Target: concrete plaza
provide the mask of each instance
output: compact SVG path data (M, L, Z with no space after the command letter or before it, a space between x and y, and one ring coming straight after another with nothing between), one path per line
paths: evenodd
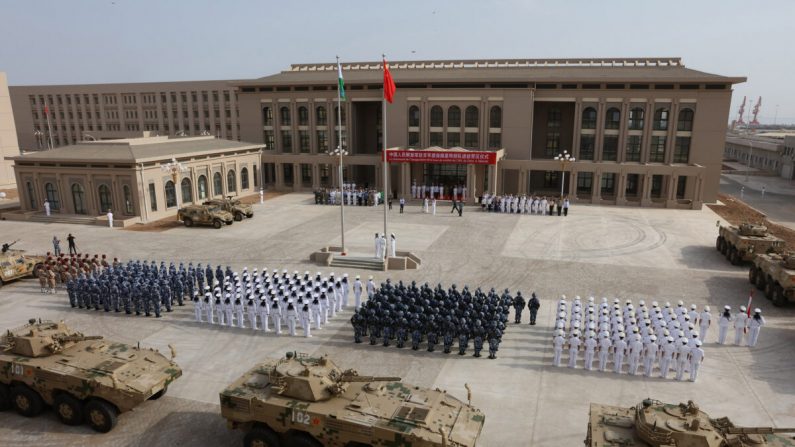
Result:
M675 403L693 400L712 416L729 416L737 425L795 426L795 355L795 310L774 308L758 293L753 305L762 307L767 321L756 348L716 345L717 328L714 323L706 343L706 359L696 383L552 367L551 337L552 307L559 294L634 299L710 304L715 320L724 303L736 308L748 300L747 268L731 266L714 248L717 216L706 207L700 211L618 207L574 206L568 217L528 216L483 213L473 206L458 218L445 203L436 216L420 213L420 206L410 205L401 216L396 205L390 213L389 231L397 234L399 250L411 250L424 260L420 270L397 272L348 271L349 275L374 276L377 283L386 279L462 285L537 293L542 302L538 326L520 325L509 324L496 360L353 343L348 310L308 339L195 323L191 305L158 319L71 309L64 292L41 296L36 282L28 280L5 285L0 293L0 329L15 327L34 317L65 321L85 333L104 335L109 339L155 347L167 354L169 342L175 346L184 374L161 400L148 402L120 419L116 430L106 435L94 434L87 426L63 427L50 411L31 421L8 411L0 414L0 438L4 445L69 446L242 445L242 433L227 430L219 414L218 391L260 359L281 357L287 350L330 355L342 368L354 367L362 374L401 376L406 383L443 388L465 400L465 382L471 386L474 404L487 414L479 446L578 446L585 439L589 402L630 406L647 397ZM222 229L181 227L155 233L61 224L0 222L3 239L21 239L18 246L34 253L50 250L53 235L75 234L79 250L128 259L143 258L254 267L330 272L308 263L308 255L321 246L339 244L339 208L312 204L311 194L288 194L255 206L255 218ZM383 230L383 208L353 207L346 209L346 243L352 256L373 255L373 233Z

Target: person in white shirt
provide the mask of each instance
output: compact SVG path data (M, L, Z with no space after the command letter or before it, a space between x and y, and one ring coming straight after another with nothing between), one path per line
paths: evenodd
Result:
M602 337L599 342L599 370L604 372L606 369L608 358L612 344L609 333L605 331L606 332L602 332Z
M111 210L108 210L107 214L106 215L108 222L110 228L113 228L113 214Z
M391 233L390 246L391 244L391 251L390 255L393 257L396 257L396 237L394 233Z
M722 345L725 344L725 340L727 335L728 329L732 321L732 317L730 312L731 308L727 304L724 308L724 311L720 318L718 323L719 329L719 334L718 343Z
M633 339L630 343L628 348L629 350L629 358L628 373L632 375L636 375L639 366L641 354L643 350L643 344L639 335L635 335Z
M432 201L432 214L436 216L437 202L436 198L433 198Z
M368 297L368 299L371 299L375 293L376 289L375 284L373 280L373 276L370 276L367 283L366 290Z
M758 337L761 327L765 325L765 320L761 314L761 309L757 308L754 311L754 315L750 318L748 322L748 326L750 330L748 341L748 347L754 347L757 343Z
M657 358L659 351L659 347L656 342L657 338L654 334L651 334L648 339L648 340L644 345L643 358L644 368L644 372L646 377L651 377L653 372L655 362Z
M660 348L661 352L660 367L660 378L667 378L670 368L673 357L677 350L677 347L674 343L674 337L668 336L665 343Z
M428 197L425 197L423 200L423 213L427 214L429 211L429 201Z
M747 333L747 323L748 317L745 306L741 306L738 313L734 317L734 322L735 336L734 343L739 346L741 345L745 333Z
M704 306L703 310L700 314L698 319L699 329L699 340L706 341L707 332L711 324L711 315L709 306Z
M625 340L624 341L625 335L622 333L620 333L617 340L614 344L613 360L614 366L614 372L619 374L622 372L623 364L623 360L626 353L627 344Z
M359 310L361 307L362 284L359 274L357 275L355 279L353 287L355 302L355 310Z
M576 368L576 364L579 350L579 347L581 343L580 336L580 332L577 330L575 330L569 339L569 357L568 368Z
M597 346L597 342L594 337L594 332L588 332L588 337L583 344L585 349L585 362L584 366L586 370L592 370L592 366L594 357L595 350Z
M704 351L701 347L703 343L698 339L695 347L690 349L690 381L695 382L697 378L698 372L700 366L703 362L705 355Z
M45 200L43 205L44 207L45 213L48 218L51 214L51 206L49 201L47 200Z
M565 341L563 337L564 332L561 330L557 330L556 335L553 340L553 365L556 367L560 367L561 357L562 352Z
M684 374L686 367L690 360L689 356L690 352L690 348L686 339L682 339L680 345L677 350L677 367L675 380L679 381L683 380Z

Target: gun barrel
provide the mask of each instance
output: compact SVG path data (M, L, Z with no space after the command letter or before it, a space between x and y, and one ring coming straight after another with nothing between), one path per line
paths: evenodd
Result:
M795 428L784 428L762 427L733 427L727 429L727 433L732 434L764 434L787 433L795 433Z
M93 335L95 336L86 336L82 335L78 336L73 335L71 336L67 336L59 337L58 339L62 341L73 341L94 340L98 340L103 338L103 336Z
M399 381L402 379L399 377L390 377L368 376L343 376L341 380L348 382L360 382L383 381Z

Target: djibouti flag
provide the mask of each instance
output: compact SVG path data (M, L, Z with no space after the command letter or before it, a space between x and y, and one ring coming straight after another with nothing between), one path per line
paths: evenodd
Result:
M346 99L346 96L344 86L344 82L341 65L340 66L339 58L337 59L338 71L338 83L339 95L342 100Z

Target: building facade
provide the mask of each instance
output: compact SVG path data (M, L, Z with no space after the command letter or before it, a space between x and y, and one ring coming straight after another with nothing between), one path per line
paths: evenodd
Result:
M793 160L795 156L792 149L792 143L795 134L788 134L781 132L766 132L757 134L745 134L731 133L727 134L725 147L723 156L725 161L735 161L767 175L779 176L788 179L793 179Z
M87 140L100 140L139 137L145 130L154 135L172 136L179 135L193 136L210 135L220 138L239 141L239 119L236 90L228 81L189 81L181 82L37 86L11 86L10 91L20 147L25 151L40 150L74 144ZM46 116L49 111L49 124Z
M262 145L219 139L209 136L171 138L157 137L84 142L47 151L37 151L11 157L18 186L21 214L41 213L46 199L55 215L72 215L101 216L111 209L118 221L147 222L175 215L178 208L186 204L201 203L206 199L253 194L259 190L260 180L259 162Z
M12 161L5 160L5 157L11 157L19 154L19 148L17 139L15 122L5 73L0 72L0 188L14 187L15 181Z
M390 190L408 197L411 184L467 185L477 196L485 192L556 195L562 192L574 200L596 203L700 208L702 202L716 200L732 86L746 79L710 74L686 68L679 59L561 60L495 60L390 62L390 69L398 88L393 103L387 105L387 147L419 150L435 147L485 151L504 150L504 157L494 165L427 163L400 163L389 166ZM338 132L342 130L342 148L348 152L344 162L344 183L381 186L381 149L383 145L382 75L381 62L343 63L347 99L337 111L337 64L298 64L281 73L259 79L237 82L242 140L264 143L263 168L265 186L283 190L303 190L339 184L335 158L325 152L339 146ZM553 158L566 150L576 161L563 166Z

